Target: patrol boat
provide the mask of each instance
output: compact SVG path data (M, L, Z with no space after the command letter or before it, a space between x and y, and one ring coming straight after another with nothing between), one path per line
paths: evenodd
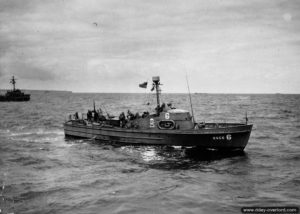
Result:
M160 105L160 77L153 77L153 87L156 91L157 105L153 113L144 112L142 116L132 114L130 111L126 118L124 113L121 113L118 119L108 117L104 117L101 113L96 111L94 102L94 110L87 113L87 118L79 118L77 111L75 115L69 115L69 119L64 124L64 132L66 137L72 137L92 139L113 143L143 145L164 145L171 146L194 147L202 149L224 151L234 151L238 150L243 151L248 142L253 125L248 123L247 116L245 123L198 123L194 121L193 114L186 110L173 108L171 105L166 106L165 104Z
M13 90L8 90L5 95L0 95L0 101L29 101L30 99L30 94L26 94L21 91L21 90L15 88L16 80L14 76L12 76L12 80L11 78L10 82L13 86Z

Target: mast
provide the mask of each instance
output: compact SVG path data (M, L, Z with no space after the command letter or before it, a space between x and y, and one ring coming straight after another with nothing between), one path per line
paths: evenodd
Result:
M157 113L159 113L160 103L159 94L160 92L159 85L161 85L160 82L160 78L159 76L155 76L152 78L153 84L153 86L156 90L157 106Z
M12 79L10 81L11 84L13 84L13 91L15 91L16 78L15 80L14 76L12 76Z

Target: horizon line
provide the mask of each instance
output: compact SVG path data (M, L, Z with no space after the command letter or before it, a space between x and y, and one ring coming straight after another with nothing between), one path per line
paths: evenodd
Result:
M78 93L91 94L98 94L96 93L103 94L110 94L108 93L117 94L143 94L148 93L146 92L94 92L78 91L64 90L46 89L21 89L19 90L28 91L41 91L48 92L46 91L53 92L68 92L75 93L80 94ZM259 94L257 95L262 94L260 95L266 94L270 94L277 95L275 94L282 95L280 94L289 95L300 95L300 91L299 93L295 93L277 92L191 92L191 94ZM166 94L188 94L188 92L163 92ZM0 91L6 91L11 89L0 89ZM149 93L153 93L154 95L154 92L148 92Z

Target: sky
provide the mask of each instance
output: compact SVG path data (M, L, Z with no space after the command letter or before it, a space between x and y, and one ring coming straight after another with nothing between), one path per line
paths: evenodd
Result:
M137 85L147 80L151 84L152 76L160 76L163 92L187 93L187 75L191 92L208 93L300 93L300 0L294 0L178 0L21 0L0 0L0 89L10 88L9 79L13 75L18 79L17 86L22 89L53 90L66 90L76 92L146 92Z

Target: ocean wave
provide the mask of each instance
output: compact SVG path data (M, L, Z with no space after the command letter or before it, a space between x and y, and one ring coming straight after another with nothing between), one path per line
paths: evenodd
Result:
M30 191L24 192L18 195L13 198L15 202L19 202L22 201L22 202L30 200L39 198L44 196L47 197L48 197L52 195L57 193L60 194L64 194L67 192L78 191L78 189L77 188L65 187L54 187L56 188L52 188L39 191Z
M28 136L32 135L37 136L42 135L40 136L49 135L54 135L52 134L59 135L63 135L63 131L59 129L55 130L50 130L45 128L45 129L40 128L38 129L31 129L27 131L23 132L15 132L9 131L5 133L10 133L10 136Z
M297 140L300 140L300 135L296 136L291 139Z
M28 147L34 147L34 144L27 144L30 143L37 143L56 142L63 141L64 137L64 134L62 130L50 130L39 129L35 130L31 130L20 132L15 132L11 131L6 133L5 136L14 141L24 142L28 143L23 145L23 146Z
M295 154L292 154L291 152L287 155L285 155L281 157L283 160L291 161L292 163L296 161L300 161L300 157L299 153ZM299 151L300 153L300 150Z
M38 164L44 163L46 161L44 160L36 157L28 156L24 156L26 157L21 157L10 159L8 160L12 162L20 163L24 166Z
M149 169L143 168L131 168L127 169L121 169L121 173L126 173L124 174L133 173L141 173L146 171Z

